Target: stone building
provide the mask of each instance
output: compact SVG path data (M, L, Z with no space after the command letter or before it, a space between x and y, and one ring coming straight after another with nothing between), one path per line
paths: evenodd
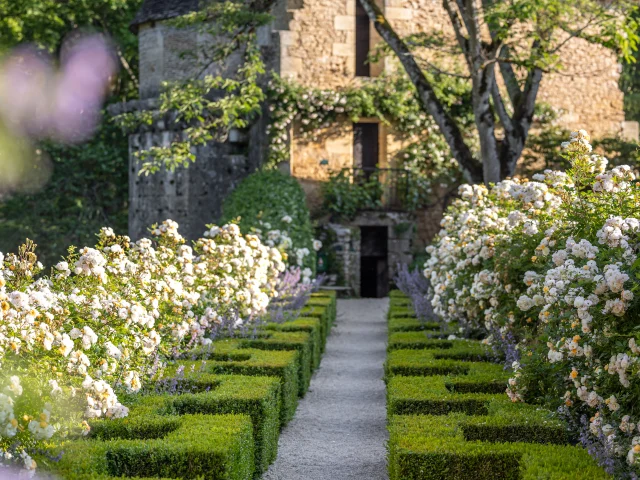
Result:
M258 37L269 68L305 86L333 88L365 82L383 72L397 68L393 59L386 58L373 65L364 63L367 54L380 40L357 0L279 0L273 10L274 22L260 31ZM265 116L247 132L235 132L225 144L213 143L198 150L196 163L188 168L140 178L133 158L130 171L130 232L133 237L141 236L147 224L169 217L184 225L188 236L195 237L204 230L204 224L217 220L222 200L242 178L259 166L265 147ZM347 225L337 226L346 277L356 291L369 295L384 294L395 263L409 261L414 250L423 246L437 230L444 202L427 210L406 212L384 207L375 212L364 212ZM618 88L620 66L612 53L576 39L566 47L571 50L562 73L545 75L539 98L564 112L560 122L568 128L586 128L595 135L624 134L631 127L624 122L623 93ZM394 157L405 141L375 119L365 119L356 124L345 122L318 136L319 140L311 141L291 131L289 144L290 158L287 169L305 187L311 208L319 204L319 183L328 179L328 172L345 168L395 168ZM199 33L166 25L165 21L197 9L199 0L146 0L131 26L139 36L140 66L140 100L126 105L124 109L153 108L162 81L194 78L201 67L193 58L184 56L185 51L197 52L212 40ZM386 16L401 35L438 30L446 36L453 34L441 0L379 0ZM131 150L162 144L175 127L168 118L130 136ZM379 280L371 285L371 276Z

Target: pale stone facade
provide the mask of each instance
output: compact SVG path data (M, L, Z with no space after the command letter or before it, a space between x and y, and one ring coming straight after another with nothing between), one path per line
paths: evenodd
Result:
M337 88L369 81L369 77L356 77L356 0L279 0L273 11L274 23L259 30L258 37L268 68L305 86L320 88ZM130 232L135 238L144 233L143 226L170 216L187 227L189 236L198 235L204 224L218 220L222 200L242 178L255 169L263 158L267 141L265 130L268 119L265 114L245 136L227 144L215 144L198 150L198 166L189 172L181 170L145 178L137 178L135 162L132 156L130 188ZM561 73L545 75L538 98L561 111L560 124L570 129L585 128L596 136L621 134L628 137L637 134L637 125L624 124L623 95L618 86L620 68L613 53L575 39L566 46L564 67ZM146 0L132 27L139 35L140 63L140 98L153 104L162 82L189 79L203 73L198 57L184 56L184 52L198 52L213 39L193 30L179 30L167 25L164 20L188 13L198 7L199 0ZM309 138L300 134L297 126L293 125L290 132L290 160L286 168L304 186L311 209L316 211L321 202L320 184L328 179L330 172L354 166L354 126L345 119ZM452 38L451 26L440 0L379 0L387 18L401 35L424 32L439 31ZM428 210L409 213L415 224L413 240L389 235L389 265L398 260L406 261L411 249L421 249L439 229L439 221L447 199L443 198ZM394 157L409 140L395 134L391 126L379 125L378 166L395 167ZM139 148L164 143L179 130L179 126L164 123L130 135L131 155ZM356 231L359 225L375 223L392 229L395 218L364 214L344 231ZM395 59L385 58L370 67L370 77L398 68ZM380 40L372 27L368 43L373 48ZM345 265L349 264L350 275L358 272L357 261L351 258ZM444 62L454 66L460 59L448 58ZM234 69L233 59L225 68ZM138 108L134 103L125 108ZM372 118L360 122L374 122Z
M287 21L278 22L280 74L310 87L335 88L366 82L367 78L355 77L355 13L357 0L287 0ZM618 86L621 67L612 51L577 39L567 43L563 50L563 67L560 72L545 75L540 89L539 101L552 105L559 113L559 124L569 129L586 128L593 136L620 135L633 135L633 127L624 123L623 95ZM353 166L353 131L349 122L318 132L314 141L296 134L296 126L291 129L291 174L300 180L308 194L310 207L316 208L320 201L319 184L328 178L329 172ZM384 12L388 20L401 35L438 31L453 40L452 26L440 0L384 0ZM427 211L416 212L418 224L417 245L425 244L437 232L444 203L440 203ZM381 126L379 166L394 166L393 158L407 140L398 137L387 127ZM399 68L395 59L386 58L372 68L372 76ZM375 45L379 39L374 31L371 36L371 44Z

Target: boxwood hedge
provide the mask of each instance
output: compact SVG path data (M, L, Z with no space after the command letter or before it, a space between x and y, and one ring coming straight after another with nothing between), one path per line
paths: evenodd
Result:
M437 339L438 331L417 331L416 320L409 318L410 307L403 303L399 294L392 295L389 319L389 344L385 371L387 383L387 407L389 418L389 480L491 480L496 479L597 480L609 478L584 449L572 445L566 426L545 409L519 403L511 403L504 393L509 375L499 364L491 363L493 354L480 342Z
M229 415L135 416L131 418L103 421L100 430L100 435L90 439L68 441L60 447L64 452L60 461L55 466L55 472L63 478L70 480L105 479L126 477L155 478L202 478L216 480L246 480L254 476L254 448L251 418L247 415Z

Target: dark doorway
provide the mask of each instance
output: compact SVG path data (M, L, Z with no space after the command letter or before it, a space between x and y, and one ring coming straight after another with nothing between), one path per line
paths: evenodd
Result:
M369 297L380 298L388 295L389 283L387 246L388 240L388 227L361 227L360 284L362 297Z
M356 11L355 50L356 54L355 57L356 65L355 70L356 76L370 77L370 65L368 62L368 58L370 50L370 33L371 23L367 14L359 0L350 0L356 2Z
M379 160L379 123L353 123L354 166L370 172L376 168Z

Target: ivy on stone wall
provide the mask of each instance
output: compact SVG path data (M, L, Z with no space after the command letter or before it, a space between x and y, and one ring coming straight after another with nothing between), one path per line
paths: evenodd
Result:
M270 147L266 168L273 168L282 162L289 161L289 131L311 141L316 141L322 130L335 129L331 134L341 134L340 128L350 128L351 123L373 118L390 127L395 134L407 141L407 145L395 155L394 167L408 169L413 177L422 181L424 190L431 192L431 183L448 184L457 182L460 177L460 171L437 127L430 116L423 111L416 99L414 87L404 75L386 75L339 89L323 89L309 88L292 81L273 76L267 94L271 117L268 133L270 137ZM452 77L444 77L439 84L439 95L445 102L456 105L460 110L458 120L463 127L472 123L469 92L465 84Z

